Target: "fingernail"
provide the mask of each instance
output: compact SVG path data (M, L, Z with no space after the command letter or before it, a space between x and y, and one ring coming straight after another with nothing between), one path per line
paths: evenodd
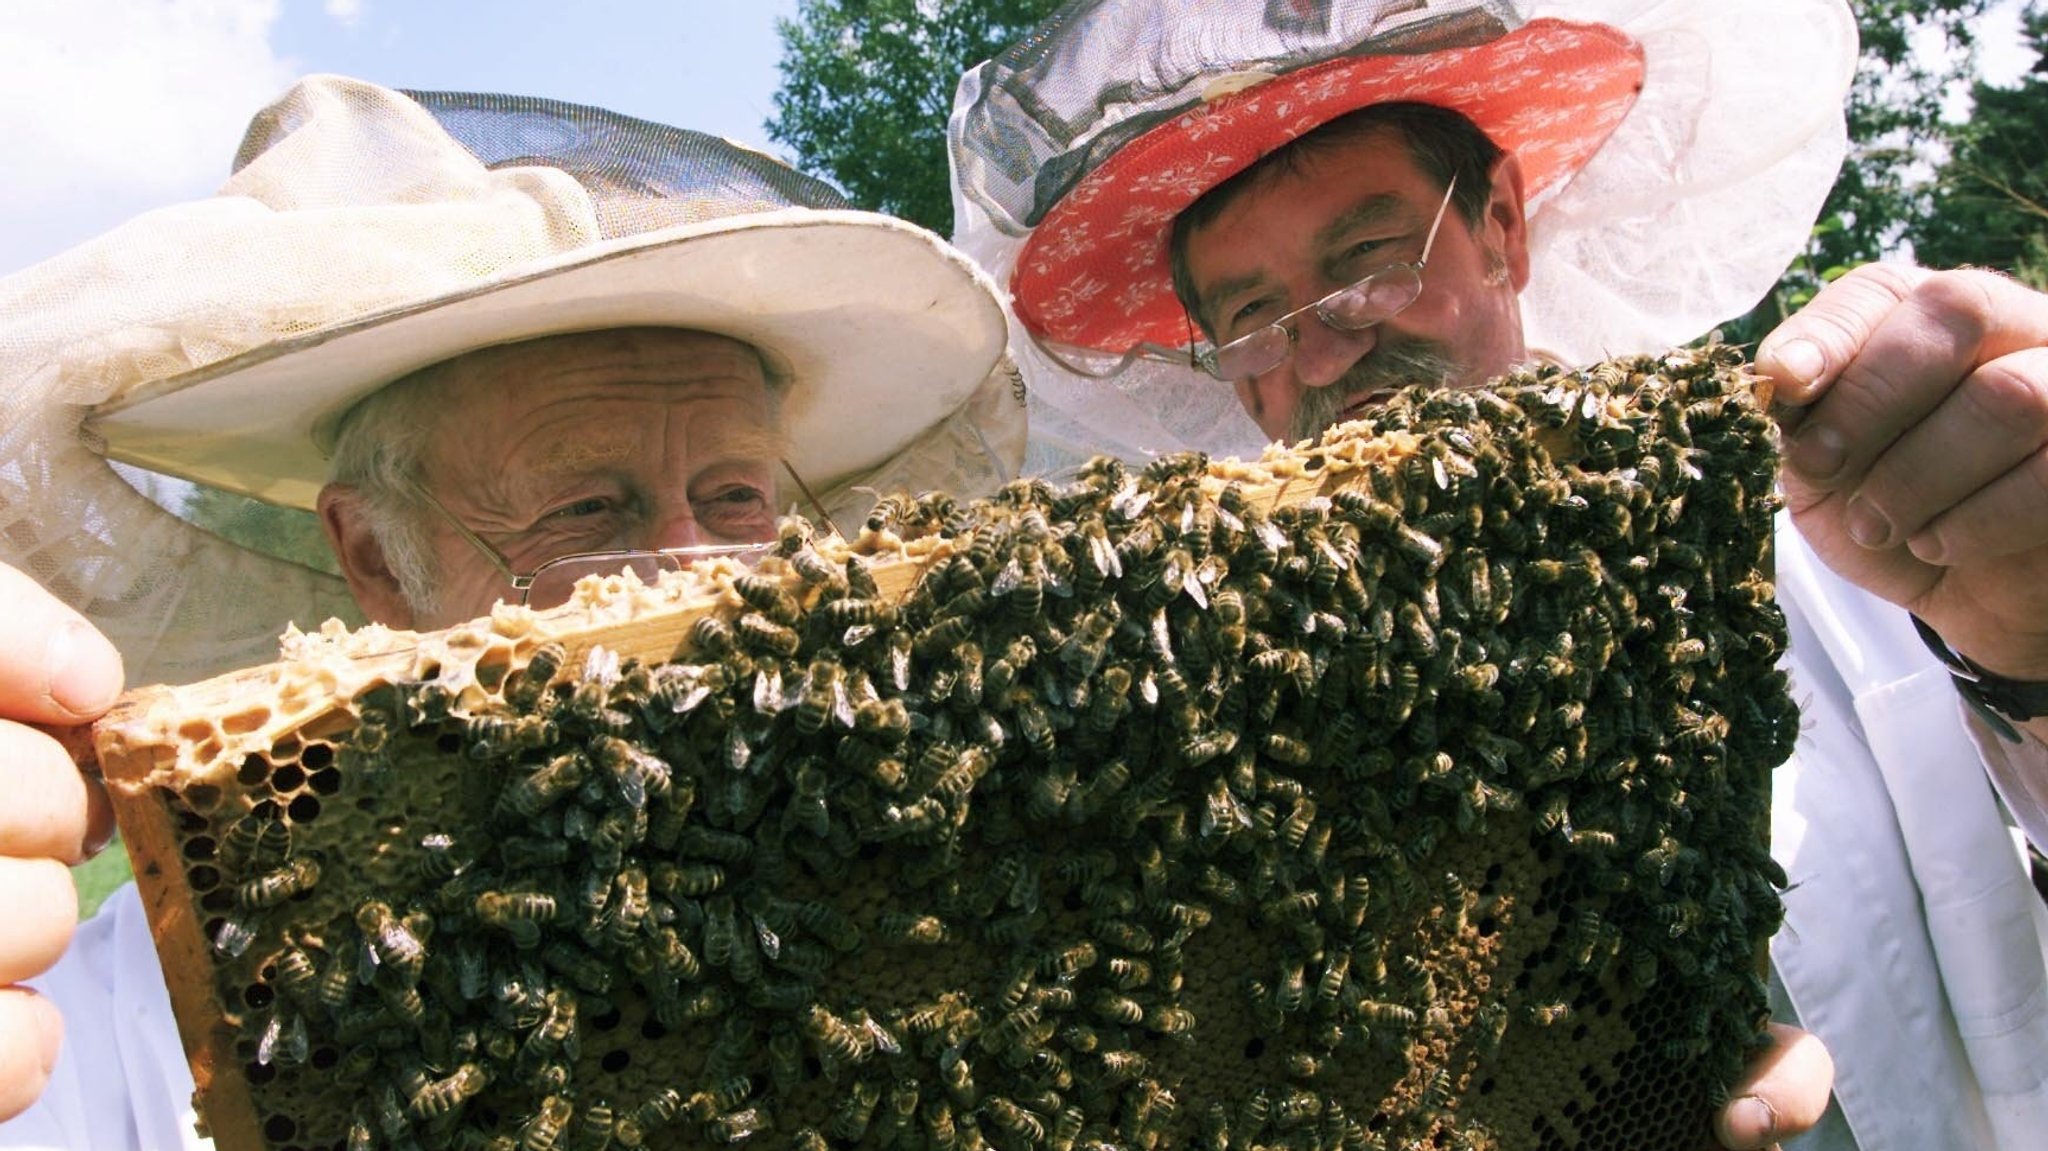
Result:
M1909 550L1918 560L1931 565L1944 565L1946 561L1946 549L1939 536L1933 531L1923 531L1910 539L1907 544Z
M1801 384L1811 383L1819 376L1825 364L1821 351L1815 344L1803 339L1794 339L1769 351L1768 357L1775 359L1784 372Z
M120 655L105 638L84 622L73 620L52 634L46 652L45 667L49 669L49 694L56 703L83 718L97 716L113 703L121 689L123 672Z
M1846 460L1846 446L1840 433L1830 427L1823 425L1801 431L1793 440L1788 451L1788 462L1803 475L1816 482L1825 482L1834 478L1842 469Z
M1874 550L1889 547L1892 532L1891 523L1884 513L1868 500L1858 495L1850 501L1845 510L1845 526L1852 539L1864 548Z
M1765 1146L1775 1138L1777 1125L1775 1111L1767 1101L1757 1096L1744 1096L1730 1102L1725 1110L1727 1134L1732 1146L1751 1148Z

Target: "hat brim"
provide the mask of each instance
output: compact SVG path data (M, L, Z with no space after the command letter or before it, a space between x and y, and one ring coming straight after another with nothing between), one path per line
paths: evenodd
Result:
M114 459L284 505L311 509L326 478L325 446L340 416L363 397L415 370L480 348L550 335L615 327L662 326L702 330L744 341L764 350L794 381L781 409L793 459L813 483L832 484L889 458L959 406L985 379L1005 345L1005 320L992 283L972 262L928 232L890 217L865 212L786 209L667 229L589 248L537 268L304 335L282 339L204 368L147 385L92 413L87 424Z
M1526 196L1533 202L1561 185L1589 161L1627 115L1642 87L1645 63L1638 43L1616 27L1541 18L1486 43L1416 55L1382 54L1337 58L1229 92L1191 109L1119 148L1048 211L1021 248L1011 285L1017 318L1041 338L1118 355L1144 342L1180 347L1187 339L1188 321L1172 291L1168 243L1173 220L1204 194L1284 145L1341 115L1375 104L1399 101L1426 103L1459 111L1521 162Z

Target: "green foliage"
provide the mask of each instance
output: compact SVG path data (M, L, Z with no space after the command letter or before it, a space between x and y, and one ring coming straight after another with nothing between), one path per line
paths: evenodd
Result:
M1059 5L1051 0L800 0L796 19L777 21L785 49L779 65L784 83L775 96L776 113L767 126L770 137L791 149L800 168L833 181L862 207L898 215L947 236L951 233L951 206L944 131L957 81L965 69L990 57Z
M2013 88L1996 88L1980 83L1973 86L1974 109L1970 120L1955 129L1951 159L1943 165L1931 196L1933 211L1907 229L1918 259L1932 266L1977 265L2012 272L2036 287L2048 288L2048 10L2033 4L2022 19L2026 42L2041 58L2032 74Z
M81 920L91 917L111 893L133 876L127 852L120 840L116 840L92 859L71 869L78 895L79 916Z
M243 547L319 571L338 574L338 569L318 521L311 513L270 504L196 483L178 513L187 521Z

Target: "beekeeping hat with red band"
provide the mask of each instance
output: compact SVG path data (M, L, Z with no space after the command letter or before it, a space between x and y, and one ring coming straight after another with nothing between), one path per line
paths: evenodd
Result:
M1573 361L1668 348L1754 306L1804 243L1846 148L1842 106L1856 58L1855 21L1841 0L1533 0L1205 0L1076 0L961 81L948 131L956 194L956 241L1008 287L1017 324L1031 339L1114 358L1142 343L1185 348L1192 328L1173 295L1167 245L1174 217L1209 190L1322 123L1367 105L1406 100L1456 109L1521 160L1529 215L1532 277L1521 298L1527 343ZM1097 411L1094 423L1171 435L1209 428L1209 416L1188 416L1181 396L1169 415ZM1190 372L1152 367L1089 399L1102 405L1162 379L1227 394ZM1074 380L1022 340L1012 343L1048 402Z
M752 344L785 387L779 405L791 461L834 511L849 517L870 487L983 491L1014 475L1023 447L1023 407L1003 356L1004 316L992 282L968 259L931 233L883 215L853 210L830 186L731 142L580 105L502 95L407 93L326 75L303 80L253 119L230 178L213 198L156 211L0 283L0 367L9 379L0 415L0 560L25 569L82 609L123 647L132 675L181 679L275 656L275 637L289 619L309 627L350 607L338 579L229 544L158 508L209 505L203 523L215 532L237 493L286 509L309 509L324 480L335 426L353 403L412 371L479 348L561 333L630 326L672 326L722 334ZM108 460L160 477L124 483ZM199 496L161 476L206 485Z

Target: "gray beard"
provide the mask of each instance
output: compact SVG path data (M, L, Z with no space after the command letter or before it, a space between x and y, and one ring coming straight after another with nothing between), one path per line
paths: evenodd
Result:
M1305 389L1299 400L1288 430L1290 440L1314 439L1336 422L1346 407L1362 394L1394 390L1419 383L1451 387L1464 373L1463 366L1446 354L1440 345L1430 341L1404 341L1397 344L1381 344L1331 385Z

